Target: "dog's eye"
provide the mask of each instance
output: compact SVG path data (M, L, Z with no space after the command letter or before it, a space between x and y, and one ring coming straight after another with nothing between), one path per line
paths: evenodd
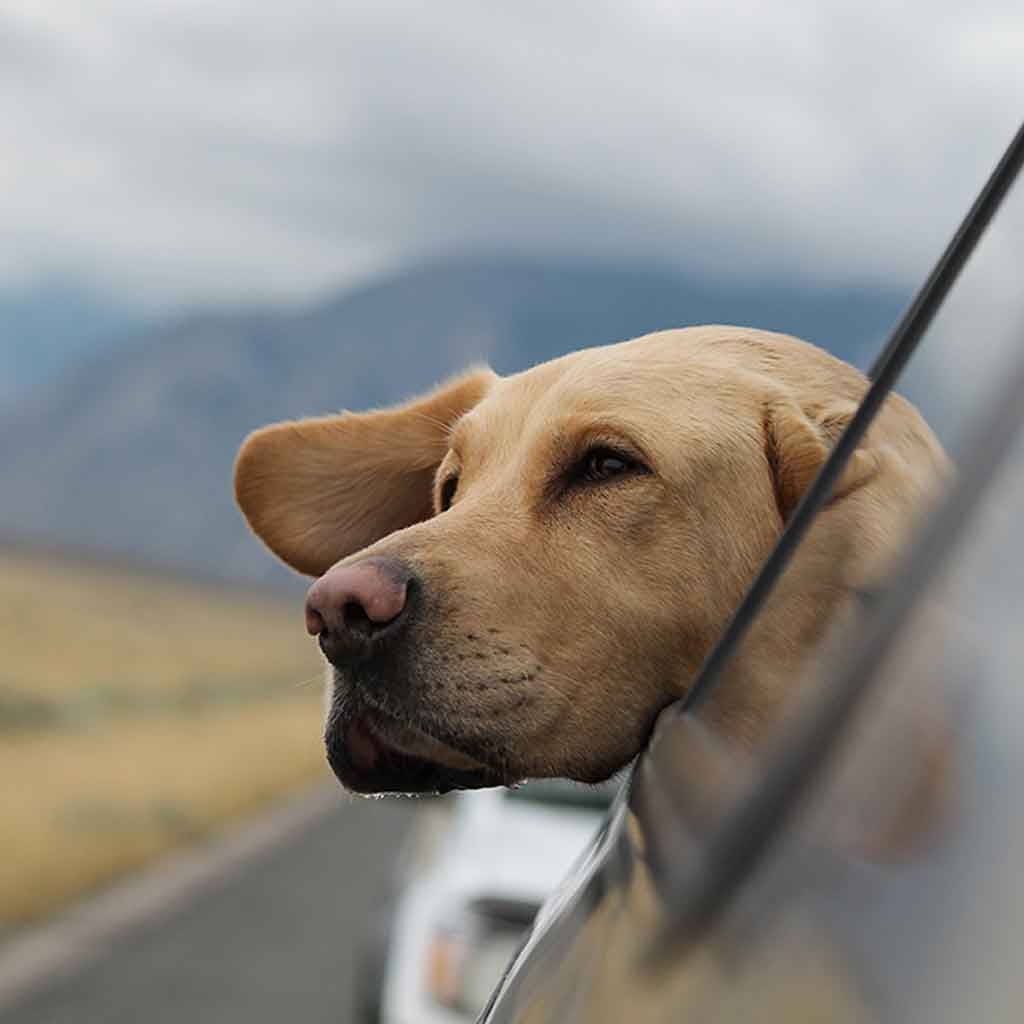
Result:
M591 482L601 482L627 473L638 468L638 463L627 455L609 448L594 448L585 455L579 466L579 478Z
M442 485L440 491L440 508L442 512L448 510L451 505L458 487L459 479L458 475L452 475L445 480Z

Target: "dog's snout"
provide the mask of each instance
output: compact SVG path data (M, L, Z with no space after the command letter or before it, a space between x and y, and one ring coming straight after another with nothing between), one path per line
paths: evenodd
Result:
M305 608L306 626L311 635L318 636L323 652L332 663L360 656L367 651L372 642L401 622L407 610L413 574L407 566L394 559L368 558L353 564L334 567L317 580L308 591Z

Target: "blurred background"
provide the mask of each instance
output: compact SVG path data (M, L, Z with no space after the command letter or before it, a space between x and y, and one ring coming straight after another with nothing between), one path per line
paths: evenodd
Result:
M5 952L128 872L241 827L241 821L292 801L316 803L291 836L213 889L72 971L44 972L18 998L11 1021L133 1021L144 1001L152 1019L344 1021L369 999L400 902L392 879L436 871L440 834L460 837L453 859L480 844L490 859L443 869L479 896L507 855L506 901L491 915L514 931L600 817L593 802L572 791L538 794L528 812L561 815L553 869L517 862L511 835L530 832L518 802L354 803L322 790L319 662L299 619L302 581L277 565L246 531L231 497L231 461L244 434L269 420L395 402L475 360L508 373L572 349L698 322L742 323L801 335L866 368L992 168L1020 119L1024 12L1016 2L948 3L628 4L292 3L6 0L0 7L0 821L0 1010ZM991 379L1020 326L1022 205L1018 198L994 226L905 385L953 450L964 411ZM450 917L422 926L424 962L411 979L462 1020L492 975L469 976Z

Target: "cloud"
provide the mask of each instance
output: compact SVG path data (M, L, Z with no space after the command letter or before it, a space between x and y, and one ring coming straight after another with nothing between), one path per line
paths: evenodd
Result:
M296 298L437 249L485 246L679 266L709 274L914 283L922 277L1020 119L1024 10L1016 3L823 4L804 0L785 5L656 2L486 5L475 2L253 5L232 0L139 4L124 0L11 0L0 19L0 283L61 272L123 294L170 302Z

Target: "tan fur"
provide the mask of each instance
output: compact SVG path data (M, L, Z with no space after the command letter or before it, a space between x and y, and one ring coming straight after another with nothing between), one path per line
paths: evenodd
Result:
M662 332L620 344L578 352L506 378L478 370L415 402L390 410L281 424L254 433L241 449L236 478L238 501L256 533L283 559L304 573L319 574L336 562L375 555L401 559L424 581L425 613L400 696L381 709L478 757L510 778L559 775L596 781L622 766L641 748L658 711L683 693L866 390L866 381L854 368L797 339L746 328L713 326ZM709 719L732 739L753 744L787 701L806 658L854 589L876 581L949 470L948 460L923 420L905 399L889 398L846 473L717 692ZM565 487L565 471L597 443L634 453L652 472L582 488ZM439 483L457 471L460 479L452 509L436 515Z

